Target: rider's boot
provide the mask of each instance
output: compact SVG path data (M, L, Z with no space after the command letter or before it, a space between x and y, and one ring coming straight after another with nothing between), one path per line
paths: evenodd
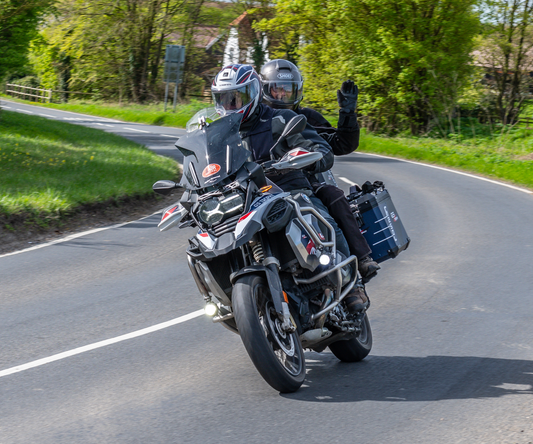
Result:
M344 299L345 306L350 313L354 314L363 310L368 306L369 299L363 286L356 284L350 292Z
M377 275L377 271L381 268L378 263L373 260L371 256L366 256L358 262L358 269L360 274L363 279L363 282L366 283L375 276Z

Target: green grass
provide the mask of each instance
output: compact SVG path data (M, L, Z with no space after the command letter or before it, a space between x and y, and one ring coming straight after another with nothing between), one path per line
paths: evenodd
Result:
M364 134L362 136L359 150L367 152L386 155L440 165L444 165L457 169L471 172L528 187L533 189L533 130L517 129L507 134L484 138L473 138L463 139L459 137L444 139L404 137L387 138Z
M533 188L533 130L522 128L505 129L502 134L502 128L497 126L482 125L473 119L463 118L460 123L456 120L454 124L455 133L448 134L446 138L439 137L439 133L435 130L431 137L388 137L363 134L359 150L447 166ZM62 105L46 105L56 108L129 121L183 127L190 117L198 110L210 104L193 100L189 105L179 104L176 113L162 113L162 105L143 106L139 105L127 105L123 106L76 102ZM337 116L333 114L324 116L335 126Z
M193 100L188 104L177 104L175 113L171 102L167 104L167 111L165 112L163 103L147 105L127 104L105 103L76 100L70 102L65 104L49 104L30 102L33 105L85 114L131 122L148 124L153 125L177 127L185 127L187 122L195 113L203 108L211 106L210 103ZM15 101L21 103L29 103L28 101L18 100L6 95L0 95L0 97Z
M118 136L89 128L8 111L0 111L0 216L8 217L19 214L33 215L44 220L66 214L84 204L106 201L131 196L140 196L152 193L151 186L157 180L163 178L177 178L178 168L175 161L158 156L142 146Z

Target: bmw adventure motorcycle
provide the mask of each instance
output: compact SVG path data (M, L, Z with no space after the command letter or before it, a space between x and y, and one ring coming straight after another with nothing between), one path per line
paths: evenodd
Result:
M183 175L179 184L168 180L157 181L153 186L155 192L167 195L177 188L184 189L180 202L164 210L159 227L162 232L173 227L198 227L197 233L189 239L187 258L191 273L205 302L205 312L217 323L240 335L246 350L255 366L267 383L280 392L294 392L302 385L306 374L304 348L320 352L328 348L340 361L355 362L364 359L372 348L372 335L366 309L351 315L342 304L343 299L355 285L361 285L356 256L344 257L336 248L334 228L314 209L305 193L293 195L283 191L266 178L265 174L305 168L321 158L322 154L295 148L278 161L272 160L260 165L249 160L251 155L238 135L242 116L236 113L221 117L212 109L198 112L187 125L187 133L175 143L183 155ZM277 144L289 136L302 132L306 125L305 116L295 116L286 126Z

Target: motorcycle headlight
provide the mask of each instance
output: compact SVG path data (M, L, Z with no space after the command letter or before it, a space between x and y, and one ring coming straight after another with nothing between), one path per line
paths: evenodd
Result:
M197 213L200 220L210 226L219 222L225 218L242 212L244 208L244 202L242 197L236 193L232 193L232 194L218 198L211 198L204 202L199 208Z

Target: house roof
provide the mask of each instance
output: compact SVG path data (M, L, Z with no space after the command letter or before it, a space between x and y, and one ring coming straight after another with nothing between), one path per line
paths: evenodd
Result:
M194 27L194 41L193 45L196 47L200 47L208 49L219 40L224 36L219 33L220 28L218 26L202 25L198 25ZM182 35L179 33L171 33L166 37L171 41L176 42L180 42L182 39Z
M241 14L241 15L231 22L229 26L232 27L234 27L240 25L243 20L245 19L248 14L248 13L246 10L245 12Z

